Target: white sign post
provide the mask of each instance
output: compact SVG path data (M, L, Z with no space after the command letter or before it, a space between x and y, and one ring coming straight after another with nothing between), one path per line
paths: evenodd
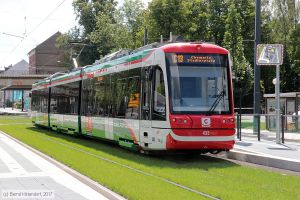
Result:
M283 61L283 45L281 44L260 44L258 45L257 46L257 59L256 61L257 65L276 65L276 82L275 87L276 111L276 143L280 144L280 127L281 123L280 116L280 65L282 65Z

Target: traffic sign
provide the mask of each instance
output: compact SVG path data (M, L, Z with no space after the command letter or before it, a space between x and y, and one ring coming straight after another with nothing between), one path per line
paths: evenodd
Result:
M257 44L257 49L256 64L259 65L282 65L283 61L283 45L281 44L259 44L258 46Z

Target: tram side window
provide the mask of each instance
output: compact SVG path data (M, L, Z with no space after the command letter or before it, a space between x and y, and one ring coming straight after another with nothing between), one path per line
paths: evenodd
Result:
M40 111L40 99L39 92L40 91L36 90L32 92L32 102L31 107L32 111Z
M102 76L100 77L96 77L92 79L87 79L83 81L82 96L82 114L88 116L107 116L108 114L108 107L110 99L109 97L110 81L109 76Z
M113 117L131 119L139 119L140 105L140 69L133 69L131 70L115 74L111 76L112 84L112 115Z
M127 101L128 103L128 97L125 96L127 87L127 81L124 75L124 72L120 72L122 73L117 73L112 75L111 77L112 83L112 93L113 97L112 110L112 117L121 118L125 118L125 112L126 108L125 105Z
M83 79L82 94L82 102L81 106L82 111L82 115L89 116L93 115L92 114L92 106L91 108L92 102L92 98L94 94L93 91L94 85L93 87L94 81L93 83L92 79L85 79L84 81Z
M161 69L159 68L155 68L154 83L154 89L153 108L153 112L152 119L155 120L165 121L166 119L166 104L165 87L163 73Z
M67 102L70 104L67 107L68 111L67 109L66 112L67 114L76 115L78 114L78 106L79 88L79 82L72 82L67 84L63 86L65 86L66 94Z
M41 89L40 98L40 107L41 107L40 111L43 113L48 113L48 104L49 90L50 89L46 88L42 90Z
M60 85L58 86L52 87L51 92L51 93L50 112L56 114L70 114L70 105L67 91L65 85Z
M109 97L108 99L109 81L109 76L100 76L102 77L97 77L93 79L93 94L94 92L93 100L88 102L92 102L92 105L89 104L89 106L93 107L92 112L93 115L96 116L103 116L107 115L108 111L107 105L108 103Z
M51 87L51 92L50 107L50 113L57 114L58 112L58 99L57 88L55 87Z
M126 94L125 92L125 97L127 100L126 105L126 109L125 118L128 119L139 119L140 105L140 91L141 87L140 76L141 73L140 69L133 69L128 72L127 85Z

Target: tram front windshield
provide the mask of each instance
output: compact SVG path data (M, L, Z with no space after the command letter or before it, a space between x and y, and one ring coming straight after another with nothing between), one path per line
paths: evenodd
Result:
M171 112L177 114L201 113L204 114L229 114L230 112L229 92L228 69L228 59L227 55L211 54L190 54L168 53L166 56L166 60L169 77L169 87L171 108Z

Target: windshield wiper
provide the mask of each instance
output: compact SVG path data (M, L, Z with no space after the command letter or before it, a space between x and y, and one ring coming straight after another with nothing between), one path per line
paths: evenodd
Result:
M225 94L224 90L220 92L217 96L214 102L210 108L208 112L208 114L211 114L215 109L221 100L225 95Z

